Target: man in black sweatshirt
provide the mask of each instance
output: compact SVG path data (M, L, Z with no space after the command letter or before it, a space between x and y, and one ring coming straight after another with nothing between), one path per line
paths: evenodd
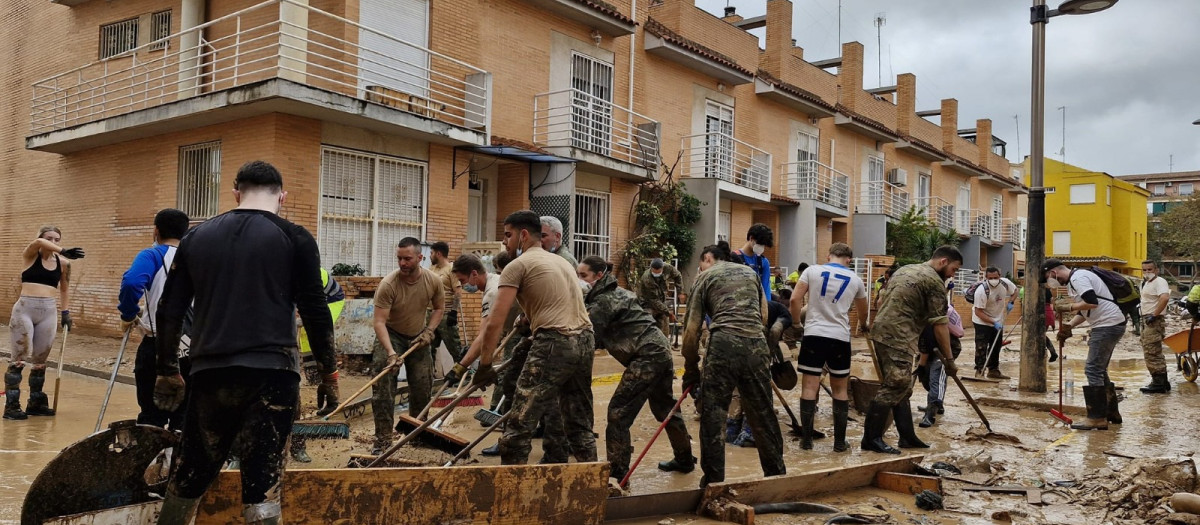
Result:
M279 484L284 465L284 451L299 398L299 370L295 313L298 309L323 378L317 394L322 413L338 405L337 369L333 345L333 328L321 281L318 246L309 231L276 215L286 197L280 172L268 163L253 160L237 172L234 194L239 206L196 227L181 240L158 310L157 377L154 394L156 405L170 411L183 401L184 379L179 373L177 353L185 311L194 299L194 318L191 334L191 388L177 466L171 475L158 524L188 524L194 518L198 501L218 473L240 434L243 513L246 523L272 525L281 521Z

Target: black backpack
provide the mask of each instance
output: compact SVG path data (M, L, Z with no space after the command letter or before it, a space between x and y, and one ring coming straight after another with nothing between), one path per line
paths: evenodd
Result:
M1098 299L1107 300L1116 304L1123 312L1128 314L1136 311L1140 298L1140 290L1134 278L1117 272L1096 266L1092 266L1087 270L1097 275L1105 285L1113 299L1102 298L1097 295Z
M973 304L976 291L986 280L980 280L969 287L963 292L965 301L970 304ZM1002 283L1007 290L1009 287L1008 283L1002 280ZM985 288L985 295L990 295L990 288ZM1010 295L1015 290L1009 290Z

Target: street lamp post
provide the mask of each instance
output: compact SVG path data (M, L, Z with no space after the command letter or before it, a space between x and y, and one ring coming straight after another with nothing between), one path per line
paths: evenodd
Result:
M1045 257L1044 133L1045 49L1045 27L1051 17L1064 14L1077 15L1101 11L1115 4L1118 0L1068 0L1055 9L1048 9L1044 0L1033 0L1030 23L1033 27L1031 118L1030 189L1027 214L1028 220L1025 271L1025 296L1022 303L1023 315L1019 391L1046 393L1046 367L1043 346L1045 327L1045 303L1040 287L1041 266Z

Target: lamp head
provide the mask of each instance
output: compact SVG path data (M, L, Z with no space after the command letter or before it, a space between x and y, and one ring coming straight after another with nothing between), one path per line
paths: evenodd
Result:
M1068 0L1059 5L1057 10L1059 14L1076 15L1088 14L1105 10L1113 6L1119 0Z

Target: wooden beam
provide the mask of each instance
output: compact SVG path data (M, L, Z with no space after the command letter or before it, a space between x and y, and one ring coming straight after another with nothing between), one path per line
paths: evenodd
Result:
M598 524L604 521L609 465L603 462L546 465L482 466L439 468L288 470L284 473L282 497L284 523L384 524L471 523L516 524L534 523L549 524L565 523ZM240 472L223 470L201 501L197 525L239 523L242 519Z
M701 512L703 516L712 518L722 522L736 523L740 525L754 525L755 512L753 507L723 497L709 501L702 507Z
M917 494L925 490L929 490L939 494L943 494L941 478L937 477L891 472L878 472L873 483L876 487L904 494Z
M838 467L797 474L793 474L746 481L715 483L706 487L702 502L702 508L710 501L723 497L731 497L739 503L751 505L766 503L799 501L816 494L839 491L871 485L878 472L914 473L916 464L924 458L920 455L875 461L846 467Z

